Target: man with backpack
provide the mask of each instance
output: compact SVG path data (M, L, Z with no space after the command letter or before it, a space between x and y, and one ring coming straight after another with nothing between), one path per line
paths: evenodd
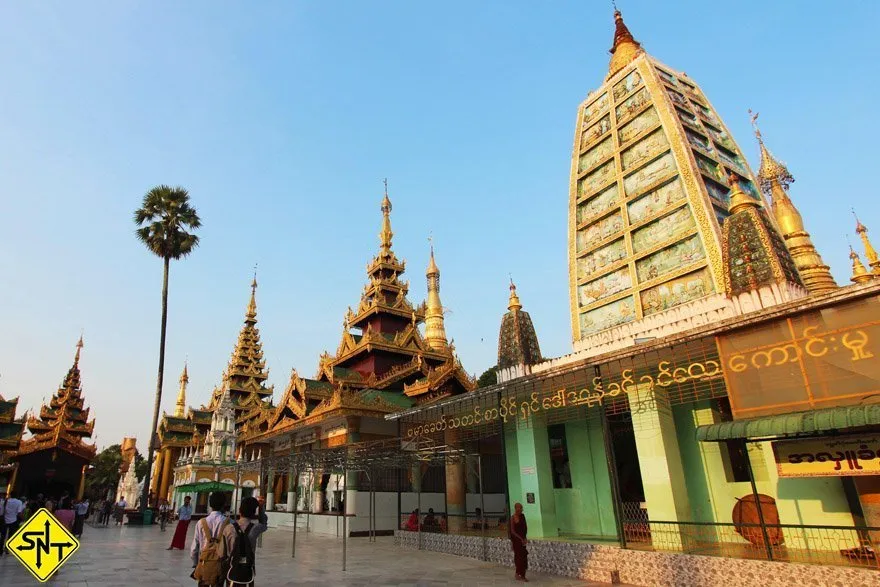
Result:
M254 587L255 573L255 553L257 540L262 533L266 531L267 525L260 520L258 500L252 497L247 497L241 501L238 520L226 527L224 533L233 538L233 545L230 551L229 567L227 577L227 587Z
M229 555L232 551L234 546L234 535L227 532L231 522L224 513L226 505L226 499L224 494L220 492L214 492L209 497L210 514L197 523L191 547L191 553L194 570L190 576L198 582L199 587L224 587L229 566Z

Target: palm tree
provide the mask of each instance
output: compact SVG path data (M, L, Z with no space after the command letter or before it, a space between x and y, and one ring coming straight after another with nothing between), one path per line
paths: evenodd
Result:
M150 190L144 197L142 207L134 211L134 222L138 227L135 232L138 239L154 254L162 259L164 264L162 298L161 327L157 386L152 424L150 434L146 472L141 500L141 512L148 506L151 470L153 459L163 385L168 299L168 288L170 261L180 259L190 254L199 243L199 237L191 232L200 227L201 223L196 211L190 204L188 191L181 187L170 187L166 185L160 185Z

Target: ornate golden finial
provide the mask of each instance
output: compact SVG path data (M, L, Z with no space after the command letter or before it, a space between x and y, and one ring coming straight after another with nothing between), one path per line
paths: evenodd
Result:
M383 181L385 190L381 206L381 210L383 214L383 218L382 229L380 233L380 246L383 252L388 253L390 252L392 244L393 233L391 229L390 217L390 213L392 209L392 205L388 193L388 186L387 177Z
M861 284L873 280L873 278L863 265L858 255L850 244L850 254L849 256L852 260L852 269L853 273L851 277L851 281L857 284Z
M83 335L82 332L76 345L76 349L75 356L74 365L77 366L80 359L81 351L84 345L83 340Z
M186 387L189 381L187 360L185 361L185 365L179 380L180 385L175 408L175 417L180 418L185 418L186 402Z
M615 31L613 45L610 50L611 56L608 75L606 79L609 78L636 58L642 51L640 43L635 40L623 20L621 12L615 7L614 13L615 27Z
M256 266L255 264L254 275L253 280L251 286L251 291L252 289L250 300L247 307L246 314L246 321L256 322L256 311L257 313L256 305L255 294L257 287L256 270Z
M788 189L794 179L785 164L781 162L772 155L766 147L763 141L763 138L757 123L760 114L749 109L750 118L759 146L760 154L759 181L762 191L769 195L771 191L774 182L778 182L783 189Z
M522 307L520 301L516 292L516 287L511 276L509 288L510 292L508 309L511 311L519 311Z
M867 234L868 228L861 223L853 208L852 212L856 222L856 232L859 236L863 244L867 261L872 270L875 275L880 275L880 259L869 239Z
M793 259L804 284L810 293L821 293L831 291L837 288L829 268L822 260L805 228L802 217L787 193L787 189L794 180L786 166L773 157L764 145L762 135L757 126L758 114L749 110L761 153L761 163L758 176L762 192L770 197L772 213L779 231Z
M728 185L731 189L729 199L728 209L731 214L738 212L748 207L753 207L757 208L761 207L760 202L745 193L742 188L739 177L735 174L731 172L728 176Z
M447 349L448 345L444 321L444 312L440 297L440 272L434 257L432 238L429 236L430 248L430 260L426 273L428 294L425 313L425 339L429 346L436 349Z

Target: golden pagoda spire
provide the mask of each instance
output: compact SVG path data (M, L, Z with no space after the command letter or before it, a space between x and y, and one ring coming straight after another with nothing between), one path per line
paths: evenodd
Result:
M851 281L857 284L862 284L873 280L872 276L866 269L862 263L858 255L850 244L850 254L849 256L852 260L852 269L853 273L851 277Z
M634 60L637 56L643 52L640 43L636 41L624 22L620 11L615 8L614 14L615 26L615 30L612 49L610 49L611 57L609 65L609 72L606 79L610 77Z
M804 226L803 219L788 195L787 189L795 180L785 165L772 156L764 144L762 135L757 125L758 114L749 110L756 137L758 141L761 154L761 162L759 170L759 180L762 191L771 199L772 212L779 230L796 266L805 286L810 293L821 293L831 291L838 287L831 274L830 269L823 261Z
M434 257L433 243L430 245L430 260L426 272L428 292L425 317L425 339L429 346L435 349L445 349L449 348L445 330L443 309L439 294L440 286L440 272Z
M872 245L867 235L868 230L859 220L854 210L852 211L856 221L856 232L861 238L865 251L866 258L873 274L880 276L880 260L876 251Z
M393 233L391 229L390 214L392 207L388 194L388 184L387 177L384 181L384 197L382 201L381 208L383 215L382 229L380 233L380 247L383 253L390 253L392 244Z
M520 301L516 292L516 287L511 277L509 287L510 293L508 309L513 312L519 311L522 307Z
M79 358L80 360L81 350L84 346L83 339L82 333L76 345L76 349L74 363L74 367L78 366Z
M256 322L256 314L257 310L256 306L255 293L257 286L256 271L256 267L255 267L253 280L251 286L252 291L250 299L247 307L246 314L246 322Z
M185 362L184 368L179 380L180 386L176 402L175 417L180 418L185 418L186 402L186 387L189 381L187 363Z
M736 174L730 173L728 177L728 185L731 189L729 196L729 202L728 209L731 215L748 207L761 208L762 206L760 202L743 191L739 178Z

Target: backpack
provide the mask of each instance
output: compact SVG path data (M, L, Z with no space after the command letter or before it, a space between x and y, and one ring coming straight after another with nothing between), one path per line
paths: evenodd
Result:
M226 544L223 532L229 522L226 518L218 528L216 535L211 535L207 519L201 519L200 524L206 537L205 546L200 551L197 565L191 576L201 584L212 585L222 584L228 557L226 550Z
M236 522L232 525L236 533L235 543L230 558L230 566L227 575L228 585L233 586L241 584L244 585L251 585L255 577L255 556L249 536L251 530L254 525L251 521L243 531Z

